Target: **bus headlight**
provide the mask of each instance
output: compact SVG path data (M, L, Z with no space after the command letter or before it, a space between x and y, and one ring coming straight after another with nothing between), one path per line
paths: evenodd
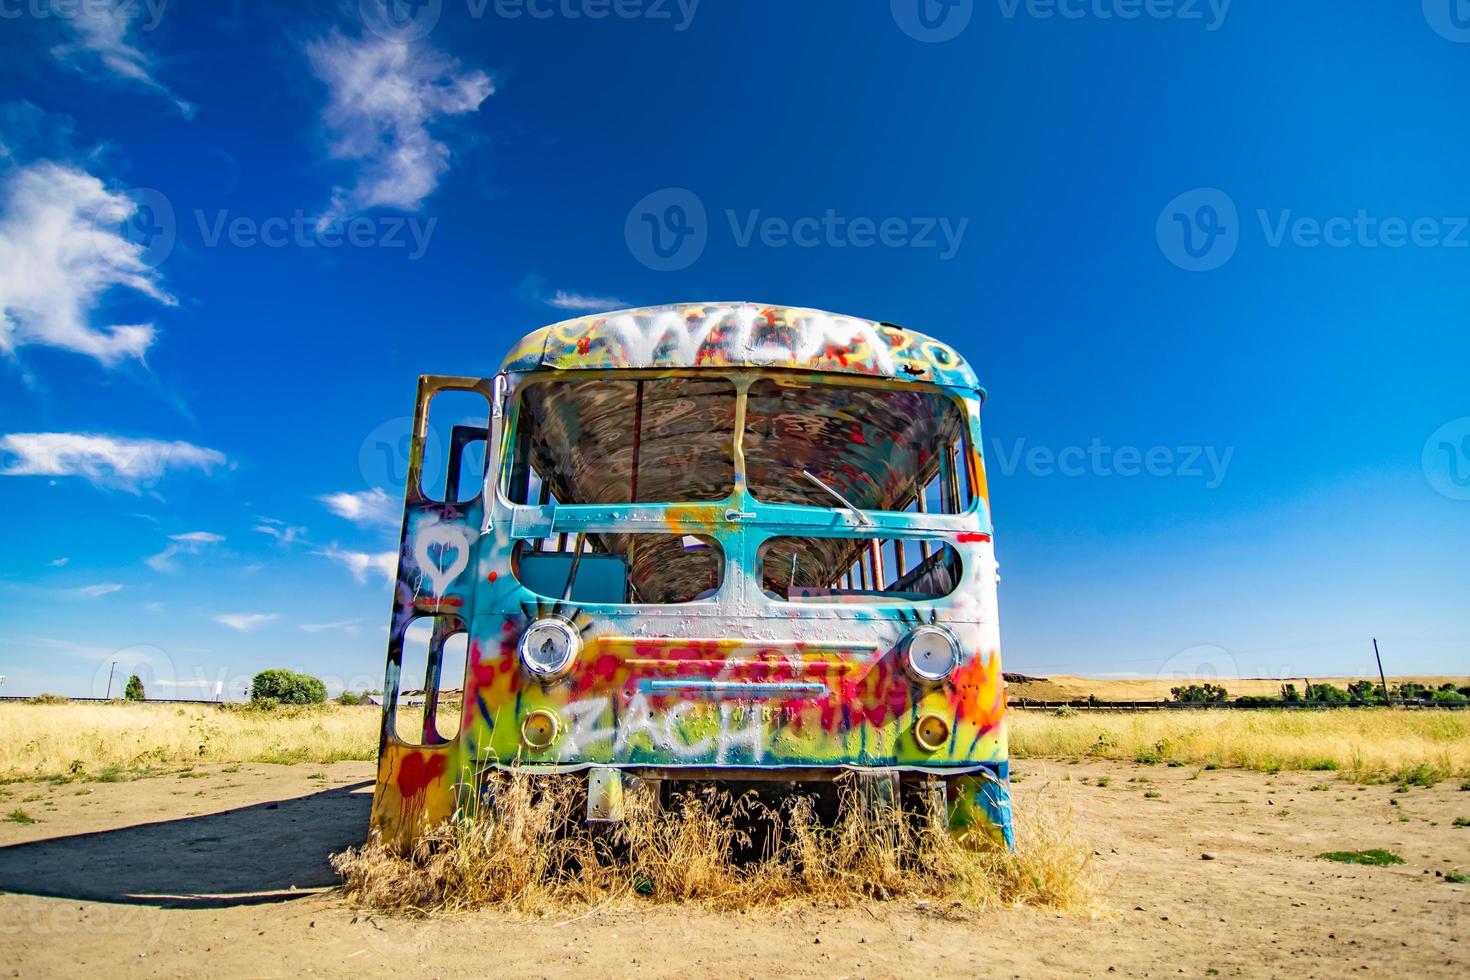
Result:
M518 645L518 654L523 667L531 676L540 679L552 679L562 676L570 670L580 650L581 642L580 637L570 624L559 618L549 617L535 621L523 634Z
M916 680L928 683L938 683L947 679L958 664L960 653L959 645L953 634L943 627L926 625L918 627L909 634L904 644L903 663L906 670Z

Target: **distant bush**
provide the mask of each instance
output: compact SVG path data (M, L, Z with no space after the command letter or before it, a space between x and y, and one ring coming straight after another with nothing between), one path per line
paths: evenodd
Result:
M1191 684L1187 686L1171 688L1171 696L1177 703L1199 703L1203 704L1224 702L1228 696L1227 690L1222 686L1215 685L1208 682L1202 685Z
M143 683L138 675L135 674L130 676L124 690L124 699L128 701L144 701L146 696Z
M1296 703L1303 700L1302 696L1293 683L1286 683L1281 686L1280 691L1280 700L1289 703Z
M251 702L263 706L274 704L321 704L326 702L326 687L319 678L282 669L269 669L259 673L253 678L251 690Z
M370 696L377 692L372 692L364 691L360 692L344 691L336 698L337 704L348 706L359 705L368 703Z
M1348 704L1351 699L1347 691L1330 684L1308 684L1306 698L1310 701L1334 704Z
M29 699L27 703L36 704L60 704L69 703L70 699L66 697L49 693L43 693Z

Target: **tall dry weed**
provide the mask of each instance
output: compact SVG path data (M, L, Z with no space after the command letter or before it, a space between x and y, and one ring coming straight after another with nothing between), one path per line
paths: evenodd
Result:
M614 901L691 902L718 909L774 908L800 902L846 905L893 899L929 899L960 911L1024 905L1081 913L1098 909L1099 895L1089 864L1091 850L1074 833L1070 811L1044 801L1019 813L1017 851L1007 852L979 834L954 836L937 821L874 803L852 789L845 790L837 822L823 825L809 797L796 795L774 805L712 787L679 795L664 809L651 796L630 794L622 823L590 827L581 823L582 788L574 777L533 778L515 773L502 778L488 807L432 829L404 853L375 840L332 859L353 902L379 910L411 914L449 913L487 908L542 915Z

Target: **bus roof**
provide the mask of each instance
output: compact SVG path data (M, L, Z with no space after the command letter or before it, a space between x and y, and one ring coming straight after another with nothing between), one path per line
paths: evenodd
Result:
M575 370L764 367L842 373L925 382L978 390L976 374L952 347L929 336L894 325L805 308L737 302L733 303L682 303L587 315L553 324L530 333L509 352L502 369L513 373L542 369Z

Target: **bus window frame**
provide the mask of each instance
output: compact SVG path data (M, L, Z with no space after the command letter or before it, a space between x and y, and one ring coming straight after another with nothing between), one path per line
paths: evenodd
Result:
M832 514L847 515L845 508L761 501L749 490L744 455L744 438L749 388L758 380L781 377L813 386L820 384L901 390L915 387L951 401L961 414L962 432L957 458L964 459L962 497L968 492L969 502L953 513L900 510L862 509L863 515L884 517L887 530L950 530L979 516L984 501L977 467L983 468L984 458L978 446L978 407L984 404L984 392L935 383L785 369L701 369L657 370L617 368L593 370L544 370L499 375L506 378L500 413L492 420L502 425L492 462L487 468L487 487L493 479L495 509L508 516L536 512L538 525L581 520L591 521L585 529L594 531L595 515L615 511L618 522L647 523L690 530L711 529L726 523L718 520L674 519L673 511L745 509L749 505L768 515L810 515L811 520L783 521L780 526L830 527ZM571 380L596 379L653 380L672 376L719 377L729 381L736 389L736 425L732 440L733 486L727 497L704 501L673 501L611 504L559 503L515 503L509 495L523 408L522 389L533 384ZM768 522L758 519L742 523L754 528ZM865 525L849 517L853 530ZM530 531L512 538L538 536Z

